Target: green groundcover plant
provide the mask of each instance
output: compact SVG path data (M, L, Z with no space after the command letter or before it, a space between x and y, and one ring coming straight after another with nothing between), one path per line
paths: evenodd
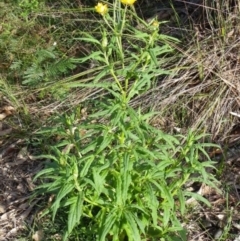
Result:
M156 19L147 24L136 16L133 5L134 0L116 0L112 3L98 3L96 10L104 19L102 26L102 38L85 33L79 40L91 43L93 51L89 56L76 60L79 64L92 59L104 66L103 71L95 78L93 83L74 82L70 87L101 87L109 94L98 103L99 111L90 114L85 121L80 121L79 113L75 112L58 118L56 126L39 132L47 137L60 136L60 140L54 145L50 147L50 154L41 156L51 160L41 172L36 175L35 179L41 179L42 183L37 189L36 193L51 194L55 195L54 201L46 212L50 211L54 220L59 210L64 210L67 216L66 228L63 239L66 240L74 231L90 224L92 233L96 240L101 241L109 240L113 241L124 240L134 241L147 240L185 240L186 236L179 220L186 210L185 199L192 197L209 205L207 200L197 194L186 190L184 185L190 180L207 184L214 187L215 180L212 175L206 172L206 167L214 168L212 163L204 148L214 145L200 142L205 135L198 135L190 131L187 137L166 134L150 125L148 120L154 115L153 111L145 114L139 109L135 111L129 104L132 98L149 89L158 76L168 72L161 69L160 59L172 51L168 41L175 41L172 38L159 34L159 23ZM142 25L141 30L133 25Z

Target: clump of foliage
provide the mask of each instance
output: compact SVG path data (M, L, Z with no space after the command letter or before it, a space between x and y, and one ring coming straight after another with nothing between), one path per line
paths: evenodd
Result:
M57 39L60 37L49 32L50 26L46 24L46 18L50 22L50 17L46 16L45 21L41 20L44 17L35 16L33 12L40 11L44 5L44 1L33 0L35 1L22 0L13 4L7 3L1 4L3 20L1 24L0 49L2 65L0 67L3 76L13 83L17 82L26 85L37 88L43 84L56 81L70 72L76 67L71 58L64 52L67 51L57 44ZM13 11L8 11L10 7Z
M150 125L148 120L156 113L152 112L145 114L140 109L134 110L130 105L130 101L136 96L148 90L154 83L156 76L168 73L161 68L161 58L173 50L167 42L175 40L167 36L159 34L159 24L157 20L147 23L137 17L131 0L115 0L112 5L105 3L98 3L96 10L103 18L105 23L101 25L102 31L102 39L87 33L77 40L93 44L93 52L87 57L75 60L82 64L92 58L103 68L101 73L90 83L74 82L70 87L83 87L88 88L101 87L109 94L98 104L99 110L89 115L84 122L80 121L80 111L57 118L56 127L42 130L38 133L49 137L58 136L58 142L49 148L49 155L40 156L52 160L35 178L43 180L36 193L54 194L55 198L49 209L54 220L59 210L65 211L67 218L64 240L79 230L85 230L85 236L88 232L83 228L91 224L91 236L100 241L111 240L132 240L136 241L152 239L171 240L177 240L178 235L184 238L183 229L178 217L184 214L186 209L186 198L191 197L209 204L206 199L195 193L185 190L184 186L189 180L202 182L214 187L215 178L206 172L206 167L213 168L213 163L203 148L212 146L207 143L198 143L205 135L197 135L191 132L185 137L166 134ZM137 22L144 26L139 29L132 25ZM200 161L200 154L208 159Z

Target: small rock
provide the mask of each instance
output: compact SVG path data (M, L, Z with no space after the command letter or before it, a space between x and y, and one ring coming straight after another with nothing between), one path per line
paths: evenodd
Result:
M35 241L39 241L43 240L44 236L44 234L42 230L39 230L35 232L36 233L32 235L32 239Z
M0 203L0 214L1 214L6 212L6 205Z
M221 236L223 232L223 230L219 229L218 229L214 235L214 239L219 239Z

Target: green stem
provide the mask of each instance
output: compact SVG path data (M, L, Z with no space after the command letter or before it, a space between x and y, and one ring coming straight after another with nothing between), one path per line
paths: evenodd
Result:
M125 6L125 8L123 12L123 15L122 20L120 24L120 28L118 33L117 34L117 42L119 50L121 61L122 59L122 68L124 68L124 57L122 42L123 31L126 21L126 16L127 6ZM121 9L120 10L121 12Z
M110 73L114 79L117 84L119 89L123 96L124 94L125 91L124 91L122 86L114 71L115 70L111 67L110 67L111 65L108 58L106 51L107 50L103 50L104 56L106 63L110 68Z

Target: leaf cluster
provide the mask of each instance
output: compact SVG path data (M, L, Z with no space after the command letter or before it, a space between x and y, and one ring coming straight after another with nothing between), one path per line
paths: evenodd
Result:
M93 124L77 124L74 115L61 118L61 125L55 129L42 131L45 134L49 133L61 136L62 140L51 148L52 154L43 157L53 160L35 177L43 179L43 184L38 187L40 193L55 194L55 199L50 208L54 219L58 210L63 208L68 210L67 227L65 238L70 235L74 228L85 224L80 221L87 217L88 222L93 222L96 240L124 240L127 236L129 240L140 240L151 237L167 237L174 232L183 230L177 218L177 212L184 216L186 205L185 200L190 196L209 204L203 197L185 190L184 186L189 180L205 182L209 185L214 185L214 178L206 172L205 167L213 167L211 160L199 162L199 151L207 156L203 148L211 144L200 144L196 142L203 137L190 134L180 148L181 137L174 137L154 128L147 123L148 116L135 112L132 108L113 101L104 106L104 111L92 115L91 118L97 118L104 117L108 122L107 126L101 123Z
M86 222L92 224L95 239L99 241L109 240L114 241L137 241L163 238L171 241L174 236L181 235L182 228L179 220L180 216L185 214L187 198L192 197L209 205L208 201L201 196L186 190L185 185L190 181L202 182L214 187L215 180L213 176L207 173L206 168L214 168L213 163L204 149L212 145L199 142L205 135L197 135L190 131L187 137L166 134L150 125L148 120L156 113L150 112L146 114L132 108L129 103L135 96L149 89L158 75L169 73L161 68L162 58L173 50L168 42L173 39L159 34L157 27L158 23L147 25L150 31L141 31L136 28L131 28L128 23L127 8L120 9L116 0L113 7L113 16L103 16L106 26L102 26L102 41L87 33L77 40L90 43L94 46L92 53L85 57L78 59L74 59L75 63L82 63L92 60L98 63L102 71L94 78L92 83L78 81L65 84L70 87L104 88L109 95L102 99L99 105L100 109L89 116L85 123L79 123L79 115L74 113L58 118L56 127L40 131L41 135L59 136L57 143L50 147L49 155L40 156L52 160L35 178L44 181L38 188L40 194L54 194L55 198L49 209L54 220L59 210L66 209L67 217L67 227L65 231L64 240L75 230L84 226ZM130 31L137 41L129 41L129 49L125 48L125 37ZM207 157L201 161L202 156Z
M35 60L24 72L23 77L24 81L21 83L31 85L37 84L40 82L48 82L52 81L61 75L68 73L68 71L73 69L76 67L71 58L62 57L62 58L59 57L57 51L54 50L54 48L51 48L47 50L41 48L38 52L37 50ZM11 66L11 70L12 69L18 68L19 64L18 61Z

